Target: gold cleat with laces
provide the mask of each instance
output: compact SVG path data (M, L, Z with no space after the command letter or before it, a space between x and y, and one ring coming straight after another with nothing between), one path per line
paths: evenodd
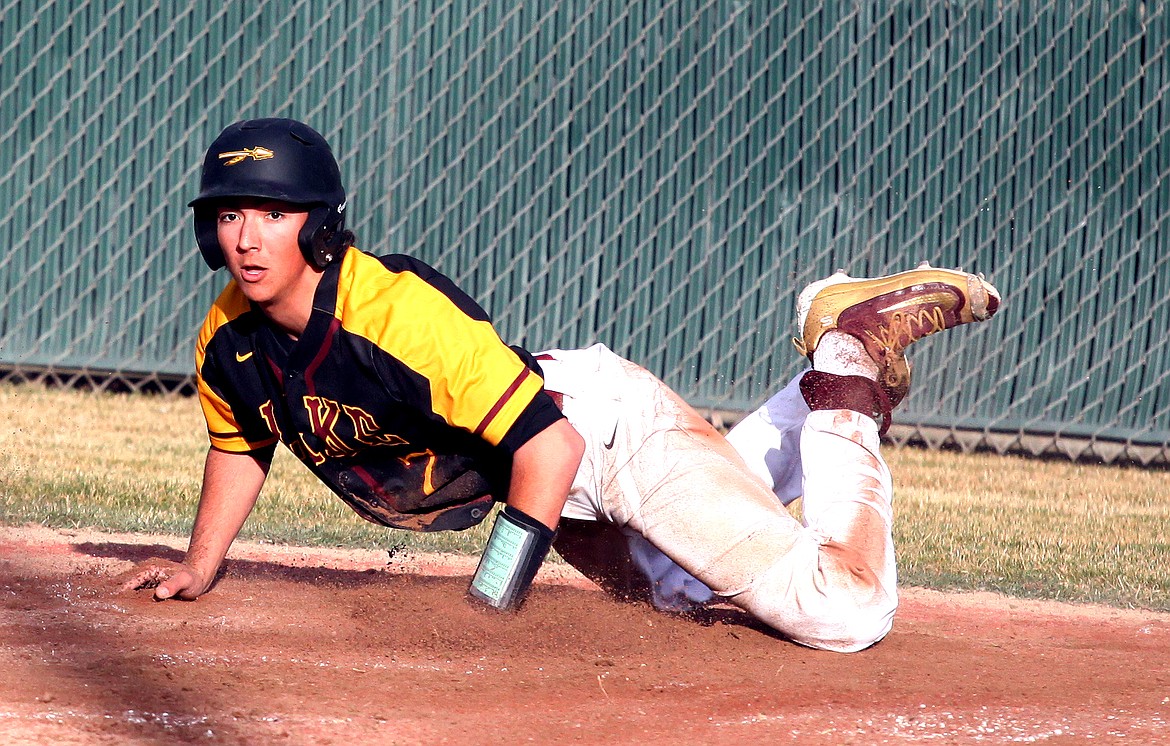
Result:
M797 315L802 336L793 340L798 351L811 360L823 335L828 331L839 330L860 340L880 370L879 382L889 396L891 406L896 406L909 392L910 366L904 355L905 348L923 337L964 324L986 320L999 310L1001 299L997 290L981 276L955 270L935 268L924 262L912 270L880 278L852 278L841 271L804 289L798 298Z

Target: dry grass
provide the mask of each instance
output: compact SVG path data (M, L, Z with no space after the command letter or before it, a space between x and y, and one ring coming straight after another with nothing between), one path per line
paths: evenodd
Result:
M938 587L982 588L1020 595L1170 609L1170 503L1166 470L1040 460L1013 456L943 453L904 449L887 454L896 481L895 534L903 579L908 583Z
M195 398L95 393L11 385L0 387L0 510L0 523L11 525L31 523L57 527L98 527L120 531L188 534L197 504L204 456L207 448L206 429ZM427 535L387 530L362 520L326 489L286 449L279 449L257 507L240 534L248 539L315 546L348 546L389 549L402 546L451 551L476 552L487 536L483 526L465 532Z
M939 588L990 589L1018 595L1170 609L1170 506L1166 471L1049 461L985 454L961 454L902 449L887 452L896 483L896 536L903 582ZM0 524L17 525L29 522L58 527L94 526L113 530L186 534L195 508L207 438L196 400L171 397L83 393L30 386L0 386ZM382 529L362 521L324 488L282 448L257 508L243 531L248 538L293 544L478 551L487 533L483 525L467 532L424 535Z

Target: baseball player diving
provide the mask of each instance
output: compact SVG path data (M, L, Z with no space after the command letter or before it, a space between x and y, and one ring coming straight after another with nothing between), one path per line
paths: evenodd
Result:
M153 587L156 599L193 599L207 591L260 492L277 444L282 443L362 518L389 527L423 531L462 530L481 522L502 502L468 592L475 602L501 609L518 609L550 547L612 592L634 593L664 609L684 610L712 601L733 603L799 644L842 652L861 650L887 635L897 604L890 473L879 451L879 437L911 383L905 347L926 335L991 317L1001 297L982 277L926 265L892 276L862 280L838 273L806 288L798 298L796 347L811 365L724 438L654 375L601 346L531 353L501 341L485 311L438 271L407 255L375 256L360 251L344 226L346 198L337 162L320 133L289 118L232 123L209 147L203 165L199 192L190 204L198 247L211 269L226 267L232 278L207 313L196 346L197 386L210 442L190 544L181 565L140 565L127 587ZM803 495L803 524L783 506Z

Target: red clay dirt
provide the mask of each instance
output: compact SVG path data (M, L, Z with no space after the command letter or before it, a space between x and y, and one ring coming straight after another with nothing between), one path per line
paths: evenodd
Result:
M946 594L906 588L893 632L870 650L848 655L812 651L787 643L734 609L718 610L701 621L665 616L643 605L616 602L564 565L546 565L522 613L506 616L475 607L463 599L475 559L236 544L226 571L212 592L195 602L153 602L149 591L117 591L117 576L147 558L180 559L183 539L0 527L2 645L0 656L0 743L89 744L189 742L327 744L386 743L858 743L1170 743L1170 614L1014 600L989 594Z

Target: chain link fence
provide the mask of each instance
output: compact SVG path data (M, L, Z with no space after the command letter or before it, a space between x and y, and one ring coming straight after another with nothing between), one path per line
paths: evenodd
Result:
M603 343L646 366L718 419L752 408L800 369L791 344L794 299L800 287L842 266L855 275L890 273L923 261L984 272L1004 293L1006 304L994 321L921 342L912 349L916 384L893 433L897 440L1161 463L1170 455L1170 75L1170 14L1162 2L707 2L489 1L169 3L153 0L0 2L0 191L9 207L0 217L1 364L8 378L189 391L194 332L226 276L207 272L194 245L186 202L195 192L202 151L225 124L246 117L290 116L310 122L333 143L351 194L352 225L364 250L415 254L452 276L493 314L506 339L535 348Z

